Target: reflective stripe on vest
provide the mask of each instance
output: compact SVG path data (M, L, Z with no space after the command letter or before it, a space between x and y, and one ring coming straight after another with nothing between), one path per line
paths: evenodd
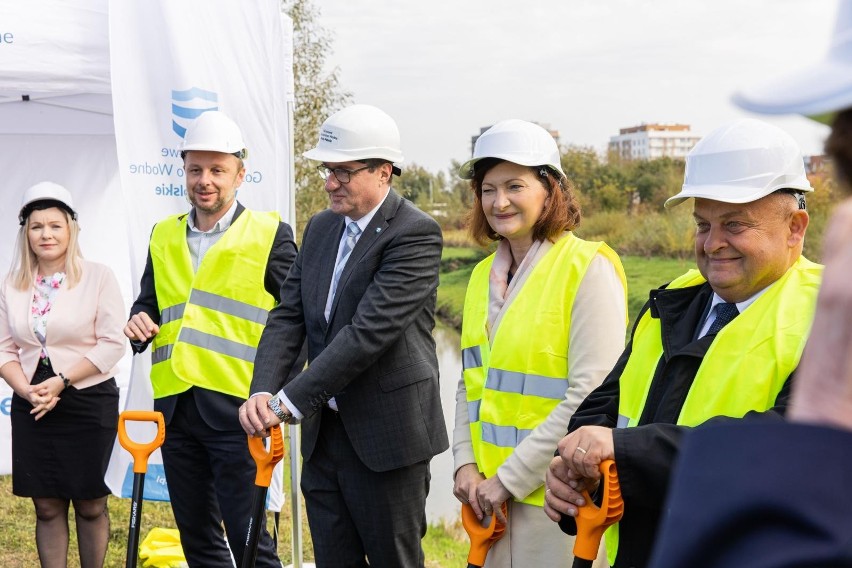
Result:
M810 329L823 267L800 256L797 262L742 313L720 331L705 354L679 415L677 425L696 426L715 416L743 417L748 411L764 411L774 406L777 395L798 364ZM632 427L638 424L660 359L663 354L660 319L651 317L650 310L646 310L636 328L631 355L619 380L619 427ZM692 270L673 281L667 288L671 289L702 285L706 281L697 270ZM605 533L610 564L614 563L618 544L618 528L616 524Z
M164 309L161 311L160 320L160 325L164 325L174 320L182 319L186 303L181 303Z
M567 232L534 266L523 286L507 308L490 345L486 333L489 293L489 277L494 255L480 262L472 272L465 300L462 336L462 362L473 448L478 469L490 478L514 450L550 413L565 396L568 385L568 360L571 312L575 295L589 264L598 253L610 259L624 283L624 274L618 256L603 243L586 242ZM543 486L519 501L539 506L543 506Z
M207 253L194 274L186 239L186 215L171 217L155 226L151 239L151 252L157 298L161 311L160 331L153 342L151 376L155 399L183 392L193 385L235 396L247 398L256 350L269 311L274 305L274 299L264 288L266 265L278 227L280 218L277 213L260 213L244 210Z

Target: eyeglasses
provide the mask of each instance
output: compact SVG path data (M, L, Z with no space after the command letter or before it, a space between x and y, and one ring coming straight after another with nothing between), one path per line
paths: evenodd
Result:
M323 180L328 180L329 176L333 174L336 179L341 183L349 183L352 175L363 170L372 167L368 165L363 167L351 170L342 168L330 168L324 165L318 165L317 170Z

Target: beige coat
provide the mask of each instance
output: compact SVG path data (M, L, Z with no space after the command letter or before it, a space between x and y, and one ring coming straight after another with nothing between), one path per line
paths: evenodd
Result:
M81 281L71 289L65 282L56 295L47 320L46 345L53 369L58 373L73 366L82 358L87 359L101 372L74 382L74 388L81 389L92 386L114 376L117 364L125 352L126 342L123 331L127 316L119 285L112 271L105 265L83 260ZM17 290L7 278L0 288L0 367L10 362L19 361L26 377L31 380L36 368L42 346L33 330L31 314L33 289Z
M558 442L566 434L569 420L586 395L600 384L612 368L623 349L626 329L626 308L622 283L612 263L599 253L592 261L579 286L573 305L568 359L571 363L568 376L569 385L564 398L544 421L532 431L498 469L497 476L509 492L516 498L524 498L543 484L546 469L552 458ZM541 568L569 566L572 560L573 538L562 533L557 524L549 520L540 507L529 505L509 500L509 524L503 538L493 546L487 558L486 568L502 568L512 566L534 566ZM475 462L471 439L463 377L458 384L453 442L454 471L466 464ZM536 252L528 269L517 276L519 280L504 303L503 312L522 288L525 280L537 263L554 246L546 240ZM605 566L605 554L600 552L594 568Z

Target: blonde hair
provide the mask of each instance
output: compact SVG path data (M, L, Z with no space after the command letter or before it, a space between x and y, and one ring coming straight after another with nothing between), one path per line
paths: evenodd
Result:
M34 284L34 274L38 265L37 257L29 245L28 232L29 216L20 227L17 237L17 242L13 264L14 268L10 271L9 277L14 287L20 290L30 289ZM65 262L66 281L69 288L73 288L80 280L82 276L82 254L78 243L79 227L78 223L69 212L62 208L57 208L64 214L69 230L69 239Z

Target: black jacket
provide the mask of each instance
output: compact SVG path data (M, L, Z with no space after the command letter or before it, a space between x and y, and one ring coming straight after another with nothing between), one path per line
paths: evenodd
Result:
M594 425L613 428L615 459L621 489L625 502L625 513L619 527L619 553L613 568L643 567L648 564L673 466L680 448L681 438L689 427L675 425L699 367L715 336L694 339L698 327L703 321L713 293L711 287L706 284L685 288L652 290L648 301L636 321L650 308L651 316L661 320L663 353L655 373L638 426L631 428L616 428L619 402L619 380L631 353L632 339L603 383L583 401L569 423L569 433L583 426ZM789 397L792 374L778 395L773 408L763 413L749 413L748 418L760 416L782 419ZM564 517L560 524L564 532L574 534L576 530L572 517ZM731 418L717 418L713 421L727 421Z

